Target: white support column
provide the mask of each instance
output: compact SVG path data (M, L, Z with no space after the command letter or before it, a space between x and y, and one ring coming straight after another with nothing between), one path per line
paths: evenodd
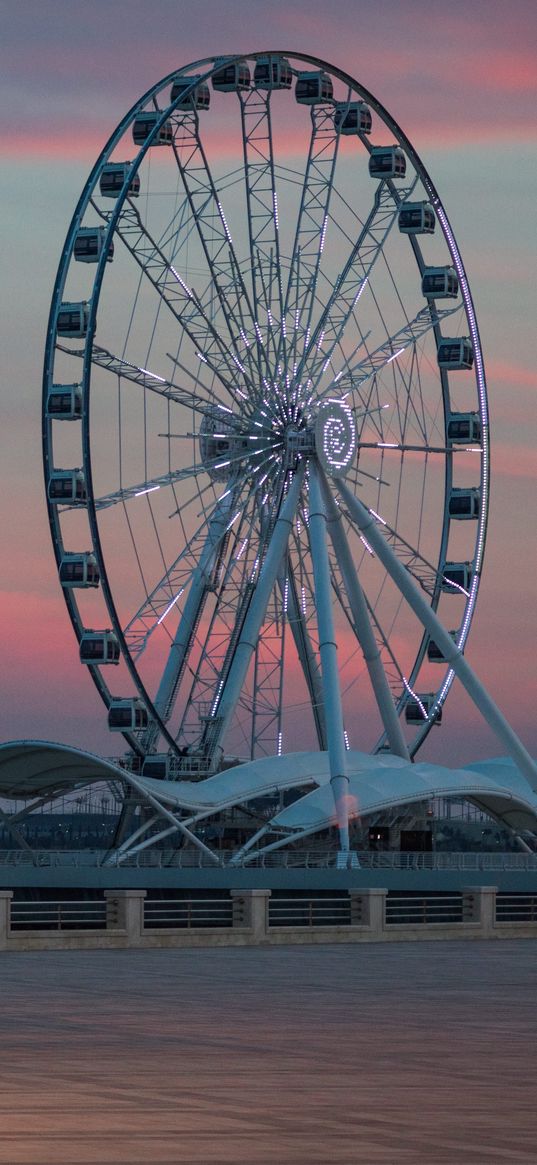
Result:
M342 575L356 629L357 636L363 653L374 693L392 753L410 761L408 749L371 625L364 595L359 581L343 526L341 513L332 496L325 475L319 467L319 473L327 517L327 526Z
M214 565L215 558L226 530L235 496L230 488L228 496L217 508L210 521L206 541L197 566L193 574L182 614L170 649L168 658L155 699L155 707L161 717L166 721L169 717L175 696L178 682L197 622L207 594L207 583ZM153 741L158 734L157 726L152 733Z
M271 593L276 583L282 560L286 550L300 495L304 473L304 464L298 467L273 529L265 559L236 648L232 664L215 713L219 721L219 739L223 738L234 710L245 680L252 655L257 643Z
M322 680L327 732L330 771L340 838L340 849L346 854L349 850L348 800L349 788L342 707L333 617L329 562L326 541L326 515L324 510L316 465L310 461L310 502L309 529L311 546L320 648Z
M477 708L529 782L533 789L537 791L537 766L452 639L433 610L424 598L412 576L399 560L379 529L373 517L342 480L338 480L338 489L359 529L366 534L369 543L417 617L435 641Z

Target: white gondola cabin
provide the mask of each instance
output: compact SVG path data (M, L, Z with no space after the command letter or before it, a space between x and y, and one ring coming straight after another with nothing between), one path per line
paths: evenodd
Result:
M186 77L177 78L172 85L170 95L170 103L177 103L177 109L203 110L208 109L210 105L210 91L208 85L201 80L201 75L197 74Z
M452 413L448 421L447 432L448 440L453 444L477 444L481 443L482 431L481 419L478 413L472 412L466 413Z
M134 144L142 147L153 134L156 126L162 117L162 113L157 111L147 111L137 115L133 123L132 131ZM152 138L151 142L151 146L164 146L171 145L173 141L173 127L170 121L165 121Z
M46 408L46 414L49 419L73 420L81 418L82 413L82 386L78 384L65 385L53 384L48 392Z
M89 317L89 305L86 301L69 303L65 302L61 303L58 313L57 320L57 332L58 336L74 338L85 338L87 334Z
M459 284L458 277L455 271L451 266L445 267L426 267L423 272L422 279L422 294L427 298L433 299L438 298L457 298L459 290Z
M257 88L269 90L287 90L291 88L293 75L290 64L285 58L277 56L260 57L256 62L254 72L254 83Z
M131 162L128 161L120 163L109 163L104 166L100 176L99 184L101 196L112 198L116 198L123 188L128 179L131 168ZM127 193L129 197L138 197L140 190L140 179L138 173L132 175L128 184Z
M434 720L435 724L440 725L442 718L442 707L435 706L436 698L434 693L419 694L415 699L411 699L405 706L405 718L407 723L412 724L422 724L431 718L434 708Z
M69 589L74 588L80 588L85 589L98 587L100 583L100 574L95 556L90 552L77 553L69 553L62 555L59 571L59 577L62 587Z
M99 260L104 249L106 238L106 228L99 226L97 227L83 227L79 229L75 238L73 251L75 260L80 262L91 263L95 263ZM111 262L114 254L114 245L112 240L108 249L107 258L107 262Z
M443 592L453 594L468 593L470 588L472 576L472 564L469 562L450 562L445 562L442 572L441 588Z
M406 172L406 157L403 150L397 146L393 145L382 147L373 147L369 159L369 175L376 178L390 179L405 177Z
M245 61L235 61L227 64L223 64L220 68L216 69L211 78L213 90L223 92L235 92L249 89L251 80L249 67Z
M477 488L459 488L453 487L449 499L449 516L454 519L461 520L471 520L479 517L480 507L480 490Z
M436 220L432 205L426 201L419 202L405 202L401 204L398 216L398 225L401 233L414 235L421 234L430 234L434 233Z
M108 726L111 731L134 731L144 729L148 726L148 712L142 701L136 698L130 698L120 699L113 699L108 711Z
M84 505L87 499L87 493L84 475L82 470L78 468L69 470L59 469L52 471L48 484L48 498L53 504Z
M335 127L342 135L363 134L368 134L371 132L372 122L371 112L368 106L363 102L342 103L336 104L334 116L334 123Z
M328 74L321 71L305 72L298 77L295 88L295 97L297 102L301 104L312 105L325 103L331 101L333 97L333 88L332 81Z
M144 777L149 777L157 779L165 779L168 775L168 754L154 754L145 758L142 767L142 773Z
M427 647L427 658L429 662L437 663L448 663L441 649L434 640L430 640ZM457 631L453 630L448 633L455 644L457 637Z
M87 629L82 635L79 649L80 661L84 664L92 665L118 664L120 660L120 647L115 633L111 630L91 630Z
M470 370L473 365L474 356L471 342L468 337L461 337L459 338L445 338L441 340L438 346L437 357L439 367L450 371L461 370Z

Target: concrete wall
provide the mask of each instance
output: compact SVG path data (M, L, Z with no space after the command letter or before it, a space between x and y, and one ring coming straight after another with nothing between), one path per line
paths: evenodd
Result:
M32 950L197 947L419 941L423 940L537 938L537 922L497 922L496 917L496 888L488 886L465 887L462 900L463 922L386 923L387 890L383 888L367 888L350 891L350 923L346 925L278 926L270 925L269 916L270 889L232 890L232 925L228 927L178 928L146 928L144 924L145 890L106 890L106 927L98 930L13 930L11 924L12 891L0 891L0 951Z

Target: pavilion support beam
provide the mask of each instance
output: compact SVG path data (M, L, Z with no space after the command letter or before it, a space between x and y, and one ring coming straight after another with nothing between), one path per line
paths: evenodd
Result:
M219 865L221 864L218 856L207 846L189 829L184 825L183 821L168 809L159 799L149 792L147 788L142 782L138 781L134 775L129 772L128 777L129 783L141 794L143 799L148 802L156 810L158 815L168 820L175 829L186 837L190 842L210 859L214 864Z
M381 658L377 643L374 636L364 595L356 572L347 538L344 531L341 513L335 502L324 474L319 466L319 473L327 517L327 526L342 576L353 618L357 637L360 644L388 741L392 753L410 761L408 749Z
M317 466L310 461L310 500L309 531L312 555L324 705L325 709L331 784L334 797L340 840L340 848L343 853L349 853L349 785L342 706L332 605L332 596L326 534L327 520L322 498Z
M531 757L454 642L433 609L427 603L412 576L399 560L383 535L369 511L340 479L338 483L338 490L353 520L364 535L392 579L427 632L431 635L478 710L494 732L532 787L537 793L537 765Z

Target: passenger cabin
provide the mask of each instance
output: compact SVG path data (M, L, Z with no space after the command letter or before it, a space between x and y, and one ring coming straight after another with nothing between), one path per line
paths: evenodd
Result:
M214 91L227 92L236 92L249 89L251 80L249 67L245 61L237 61L232 63L224 64L214 72L211 79Z
M260 57L256 62L254 72L254 83L257 88L269 90L289 90L292 84L293 73L289 62L285 58L277 56Z
M460 338L445 338L441 340L438 346L437 357L439 367L452 371L457 370L470 370L473 365L474 356L471 342L468 337L462 337Z
M342 135L363 134L368 134L371 132L372 122L371 112L368 106L364 102L358 101L359 102L343 103L336 104L334 116L334 123L335 127Z
M111 731L135 731L145 729L148 724L148 712L142 701L136 698L113 699L108 711L108 726Z
M434 640L429 640L427 648L427 658L429 662L447 663L448 661L440 648ZM453 630L449 632L449 634L455 644L458 632Z
M96 263L100 258L104 248L106 239L106 227L92 227L80 228L75 238L74 245L74 257L76 261L88 263ZM107 262L111 262L114 254L114 244L111 240L107 255Z
M172 85L170 96L171 103L177 103L176 108L190 110L194 109L199 110L209 109L210 103L210 91L208 85L201 80L201 74L177 78Z
M468 562L459 563L455 562L446 562L443 567L442 576L441 588L443 592L453 594L462 592L469 593L472 577L472 564Z
M104 166L100 176L99 184L101 196L104 197L116 198L123 188L128 179L132 163L127 161L120 163L109 163ZM127 190L127 195L131 197L138 197L140 190L140 179L137 172L130 179Z
M82 417L82 388L81 384L63 385L53 384L49 390L47 398L46 414L49 419L73 420Z
M61 560L59 571L59 577L62 587L69 589L74 588L80 588L85 589L98 587L100 583L100 575L95 556L90 552L76 554L72 553L64 554Z
M331 101L333 97L333 87L331 78L325 73L321 71L305 72L300 74L297 80L295 88L295 97L297 102L302 104L309 105L321 104Z
M427 298L456 298L459 291L459 284L457 275L455 271L452 267L426 267L423 272L422 279L422 294Z
M142 767L142 776L149 777L156 779L166 779L168 772L168 759L167 754L154 754L145 758Z
M383 147L373 147L369 159L369 174L373 177L383 179L403 178L406 173L406 157L404 151L399 147L394 145Z
M416 699L412 699L405 705L405 718L407 723L412 724L422 724L431 718L434 708L434 723L440 725L442 718L442 706L435 706L436 698L434 693L420 694Z
M73 303L63 302L60 306L57 319L57 332L58 336L74 338L85 338L87 334L89 315L89 305L86 301Z
M420 202L405 202L401 204L398 217L398 225L401 233L414 235L421 234L430 234L434 233L436 222L434 211L432 205L426 201Z
M115 634L112 630L88 630L84 631L80 641L79 654L82 664L95 665L118 664L120 660L120 650L119 643Z
M52 471L48 484L48 499L55 504L78 505L85 505L87 498L86 484L82 469L63 470L59 469Z
M472 444L481 442L482 434L482 430L481 419L478 413L472 412L466 413L452 413L448 421L447 432L448 440L454 444Z
M162 146L171 145L173 141L173 127L171 121L165 121L152 137L156 127L162 116L162 112L156 111L149 111L138 114L134 121L132 131L134 144L142 147L151 136L150 146Z
M480 490L477 488L459 488L453 487L451 491L449 502L449 517L459 520L471 520L479 517L480 507Z

